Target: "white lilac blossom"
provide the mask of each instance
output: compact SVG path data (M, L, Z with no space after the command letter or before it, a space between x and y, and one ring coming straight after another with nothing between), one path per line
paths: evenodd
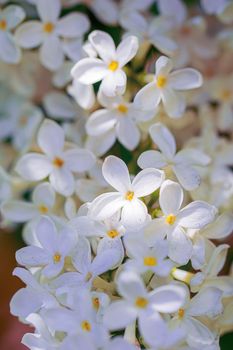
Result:
M71 72L73 77L83 84L90 85L100 81L102 81L100 87L104 94L111 97L119 94L123 94L126 88L127 77L123 69L124 66L136 55L138 48L138 39L134 36L129 36L120 43L117 48L111 36L105 32L99 31L94 31L89 36L89 40L100 58L85 58L79 61L73 68Z
M130 103L124 100L123 96L118 96L110 98L100 93L99 101L104 108L96 111L91 114L86 124L87 135L99 137L102 141L104 150L104 153L112 147L117 139L126 149L132 150L136 148L140 141L140 132L137 124L140 122L147 121L153 118L154 114L154 111L143 112L142 110L136 109L133 103Z
M168 172L170 167L180 183L185 189L189 191L194 189L199 186L201 181L201 177L195 167L200 166L205 166L210 163L210 159L207 155L200 151L193 148L189 148L183 149L176 153L176 143L173 135L165 126L160 123L156 123L150 128L149 132L151 137L154 142L158 147L160 151L154 150L150 150L142 153L139 158L138 161L139 166L143 169L148 167L152 167L160 169L167 169Z
M156 62L155 67L155 76L152 82L143 87L136 95L134 100L135 106L144 110L149 110L156 109L160 102L162 102L166 112L172 118L177 118L181 117L185 110L186 105L185 100L181 92L184 91L197 88L201 86L203 81L200 73L194 69L188 68L177 70L171 72L173 67L172 60L162 55Z
M24 11L20 6L10 5L0 10L0 44L1 48L0 55L0 60L7 63L14 64L19 63L21 56L21 52L18 46L15 41L14 37L11 32L16 27L23 21L26 15Z
M34 0L16 1L17 6L6 0L0 0L0 220L1 235L21 232L23 241L16 253L16 267L12 273L25 284L11 298L10 312L25 324L33 327L22 338L22 345L31 350L220 350L221 336L233 330L233 282L229 256L233 226L233 158L232 135L233 126L232 49L233 2L229 0L197 0L186 2L182 0Z
M121 159L110 155L105 161L103 165L103 175L105 179L111 186L117 190L117 192L112 192L100 195L91 203L89 210L89 215L98 219L106 219L120 210L121 210L121 217L122 223L132 228L144 224L147 218L147 209L144 203L139 198L150 194L159 188L163 180L164 176L163 172L159 170L150 168L143 170L131 181L127 167Z
M73 172L83 172L89 169L94 165L95 159L93 155L90 151L73 147L67 150L64 150L64 145L65 139L64 130L59 125L54 122L49 120L45 120L39 130L37 139L38 145L45 154L37 153L29 153L23 156L18 162L16 166L16 171L24 178L29 181L38 181L44 179L48 176L51 184L57 192L67 196L73 194L75 181L74 180Z
M73 13L58 19L61 11L61 4L60 0L51 0L49 3L45 0L38 0L36 3L38 13L41 21L35 20L28 21L20 26L15 33L17 43L22 47L28 49L37 47L41 45L39 56L43 65L50 70L57 70L63 64L65 55L63 49L63 45L60 37L73 40L82 36L89 30L89 20L85 15L78 13Z

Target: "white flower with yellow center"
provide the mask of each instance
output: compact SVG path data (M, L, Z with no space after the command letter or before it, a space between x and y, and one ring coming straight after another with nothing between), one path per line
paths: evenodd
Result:
M69 196L74 192L75 186L75 181L73 173L77 172L81 173L90 169L95 164L95 157L91 152L85 149L73 148L64 151L65 139L65 134L63 129L56 123L50 120L44 120L38 132L37 141L40 148L45 154L37 153L30 153L26 154L20 158L16 166L16 171L25 179L29 181L39 181L49 176L49 181L55 190L65 196Z
M168 256L177 263L181 265L186 264L192 256L193 244L185 230L186 229L201 229L214 220L217 211L215 207L203 201L196 201L192 202L183 208L181 209L184 197L182 188L179 184L169 180L165 180L160 189L159 205L164 215L160 218L153 220L153 228L146 235L146 237L151 244L157 240L156 236L161 236L162 231L167 237L169 245L169 249Z
M42 21L34 20L28 21L20 26L17 30L15 34L16 41L22 48L29 49L37 47L41 45L40 52L39 54L41 63L48 69L54 71L61 67L65 56L63 49L63 44L60 37L73 40L81 37L89 30L89 20L85 15L78 13L69 14L59 19L59 17L61 10L61 4L60 0L38 0L36 3L38 14L41 20Z
M112 37L108 34L102 31L93 31L89 36L89 41L98 54L100 58L95 58L91 57L80 60L74 67L71 72L72 76L80 82L87 85L91 85L99 81L102 81L100 87L104 94L108 96L113 96L124 93L126 86L126 82L127 78L125 73L122 68L135 56L138 49L138 39L134 36L130 36L126 38L116 47Z
M122 14L121 23L122 27L127 31L127 35L129 34L133 34L137 36L141 45L141 50L152 45L165 55L172 56L178 48L177 45L171 36L171 32L172 24L170 20L161 16L149 18L135 11L128 11ZM145 49L145 54L147 51Z
M182 287L186 292L186 302L184 306L179 309L177 313L172 322L177 328L183 329L186 334L186 340L189 346L198 349L209 346L213 345L215 343L217 336L214 330L205 325L204 322L199 320L199 317L204 316L210 318L214 318L222 312L222 291L215 287L203 288L200 292L190 299L189 295L190 295L189 291L185 284L183 284Z
M64 307L51 308L50 310L46 310L43 316L44 319L49 328L53 332L65 332L69 336L79 336L81 340L83 335L88 338L95 344L100 348L103 344L104 340L107 336L107 333L104 328L102 323L98 322L96 312L93 306L93 302L91 293L88 290L84 289L79 291L76 295L71 303L70 308L68 309ZM61 349L67 349L65 346Z
M25 12L20 6L10 5L1 10L0 11L0 48L1 46L0 55L0 60L7 63L14 64L18 63L20 61L21 55L20 49L18 47L15 42L13 35L11 34L11 30L13 29L24 20L25 16Z
M126 235L124 239L124 243L126 248L127 254L130 259L125 263L125 268L133 270L138 273L142 274L148 271L152 271L155 275L163 277L168 275L171 271L174 265L174 263L169 259L167 259L168 251L168 245L166 240L159 240L151 247L141 238L134 237L134 235Z
M27 222L33 220L33 221L39 219L41 215L47 215L51 214L52 209L55 203L55 192L52 187L49 183L44 182L44 183L38 185L34 190L32 196L32 202L28 202L20 200L8 200L2 203L1 210L3 217L7 220L18 223Z
M154 117L154 111L150 111L144 112L135 108L134 104L125 101L123 97L119 96L112 98L99 94L99 101L104 108L105 109L100 109L92 113L87 121L86 128L88 135L101 138L102 142L103 153L106 153L114 144L117 139L126 149L133 150L138 146L140 139L140 133L137 123L149 120Z
M41 246L29 246L19 249L16 254L16 259L19 264L29 267L40 267L43 275L49 278L57 276L62 270L64 266L66 256L68 256L75 243L75 238L74 231L67 227L64 228L59 231L57 230L55 225L52 220L47 217L43 217L39 222L35 230L36 236L40 245Z
M156 62L155 67L155 76L152 82L151 82L145 86L136 94L134 102L136 107L145 110L155 110L161 102L162 102L166 112L172 118L178 118L182 116L185 110L186 105L183 97L179 92L199 88L202 84L202 76L197 70L190 68L179 69L172 72L171 71L173 67L172 60L162 55Z
M104 317L104 325L110 330L114 331L122 329L131 324L137 319L140 333L144 338L147 343L154 338L154 330L157 329L157 334L166 332L166 324L161 317L160 313L164 314L176 312L185 303L185 296L184 289L173 284L168 285L156 288L154 291L148 292L141 279L136 273L129 271L125 271L120 274L117 280L117 286L119 294L123 297L123 299L112 303L106 310Z
M121 210L121 218L122 224L128 227L133 227L137 228L145 223L148 215L147 208L143 202L139 198L150 194L159 188L164 178L164 173L159 170L149 168L141 171L140 173L136 175L132 182L131 182L129 173L126 164L120 159L114 156L110 156L105 159L102 170L104 178L111 186L117 190L116 192L105 193L99 196L90 204L89 211L89 215L93 218L99 220L104 220Z
M160 151L155 150L151 150L143 152L140 156L138 160L138 165L143 169L148 167L153 168L163 168L167 169L171 168L180 183L185 189L189 191L193 190L199 186L201 181L201 177L195 167L196 166L201 166L203 167L209 164L211 158L203 152L194 148L185 148L176 153L176 144L175 139L171 132L164 125L160 123L156 123L150 127L149 132L151 137L154 142L158 147Z

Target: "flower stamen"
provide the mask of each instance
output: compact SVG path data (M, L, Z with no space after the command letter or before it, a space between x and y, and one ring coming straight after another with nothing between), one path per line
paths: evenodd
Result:
M167 224L172 225L174 224L176 220L176 216L173 214L169 214L166 218L165 220Z
M146 298L142 297L138 297L135 301L135 306L139 308L146 308L148 304L148 300Z
M159 75L156 80L156 84L158 88L163 88L167 83L167 78L164 76L163 75Z
M113 60L113 61L110 62L108 66L108 69L114 72L115 71L118 69L119 65L119 63L118 62Z
M125 199L129 201L132 201L134 197L134 192L130 191L128 191L125 196Z

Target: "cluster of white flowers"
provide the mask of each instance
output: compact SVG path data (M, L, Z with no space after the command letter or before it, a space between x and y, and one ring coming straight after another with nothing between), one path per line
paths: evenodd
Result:
M13 273L25 283L25 287L17 291L10 303L11 313L34 328L34 333L26 333L21 342L32 350L219 350L219 339L225 333L233 330L233 281L231 272L219 275L225 264L229 247L224 240L233 230L233 142L233 72L232 68L233 2L229 0L205 0L193 2L191 9L181 0L21 0L17 6L0 0L0 177L1 228L14 229L16 224L23 224L22 235L27 246L17 250L16 259L18 264Z

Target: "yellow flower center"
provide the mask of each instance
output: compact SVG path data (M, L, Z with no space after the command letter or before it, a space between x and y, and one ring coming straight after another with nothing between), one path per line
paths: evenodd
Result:
M110 62L108 66L109 70L113 71L113 72L117 70L119 66L119 63L118 62L113 60L113 61Z
M56 157L53 161L53 165L59 168L61 168L63 166L64 162L64 160L58 157Z
M99 310L100 302L98 297L94 297L93 299L92 297L92 303L93 307L97 312L98 308Z
M44 32L49 34L53 32L54 28L54 24L50 22L46 22L46 24L45 22L43 28Z
M82 322L81 325L82 330L86 332L90 332L91 330L91 324L87 321L86 320Z
M48 212L48 208L44 205L40 205L39 208L40 213L42 214L46 214Z
M118 231L113 229L113 230L108 231L107 234L109 237L113 239L114 238L118 236L119 236L119 232Z
M127 106L123 104L119 104L117 108L120 113L125 114L128 112L128 107Z
M174 224L176 220L176 216L173 214L171 214L167 216L165 220L167 224L172 225Z
M148 300L146 298L142 297L138 297L135 301L135 306L139 308L146 308L148 304Z
M144 258L144 265L149 266L156 266L157 264L157 259L155 257L151 256L147 256L145 257Z
M178 318L181 319L184 317L185 310L181 308L178 310Z
M5 31L7 28L7 23L5 19L1 19L0 22L0 30Z
M61 255L59 253L55 253L53 257L54 264L55 263L59 263L61 260Z
M167 78L165 76L161 75L159 75L156 80L156 84L158 88L163 88L165 86L167 82Z
M133 200L134 196L134 192L130 191L128 191L125 196L125 199L131 201Z

